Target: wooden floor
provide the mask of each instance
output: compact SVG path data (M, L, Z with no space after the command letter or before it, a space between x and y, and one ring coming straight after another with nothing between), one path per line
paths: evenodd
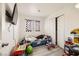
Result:
M33 53L29 56L62 56L64 52L63 49L62 49L59 47L53 48L50 50L47 49L46 46L41 46L33 48Z

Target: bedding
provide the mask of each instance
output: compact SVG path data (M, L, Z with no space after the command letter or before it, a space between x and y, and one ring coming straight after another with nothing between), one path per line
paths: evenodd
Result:
M28 41L32 42L36 40L36 38L34 37L26 37L25 40Z
M31 43L32 47L35 47L48 44L48 43L52 42L52 38L51 37L46 35L47 36L42 37L44 38L41 37L41 39L38 39L34 41ZM38 37L39 37L39 36L38 35Z
M31 35L27 37L25 37L26 42L27 41L30 41L33 48L34 47L35 47L48 44L48 43L52 42L52 40L51 36L45 35L40 35L36 37L35 37Z

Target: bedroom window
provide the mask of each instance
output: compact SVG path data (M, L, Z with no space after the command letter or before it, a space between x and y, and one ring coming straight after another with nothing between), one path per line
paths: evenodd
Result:
M27 32L37 31L35 32L40 31L40 21L36 20L28 20L30 19L26 20L26 32Z

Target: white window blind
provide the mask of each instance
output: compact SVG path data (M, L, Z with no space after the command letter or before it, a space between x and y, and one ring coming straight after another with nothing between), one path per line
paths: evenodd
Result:
M30 19L26 20L26 32L27 32L37 31L35 32L40 31L40 21L36 20L28 20Z

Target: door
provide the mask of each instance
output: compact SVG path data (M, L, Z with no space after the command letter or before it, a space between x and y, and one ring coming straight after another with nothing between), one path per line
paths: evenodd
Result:
M59 16L61 17L58 17L57 21L58 25L57 28L58 26L57 31L57 42L58 46L61 46L59 47L64 48L64 42L65 36L64 38L65 34L64 30L65 26L64 27L65 23L64 16Z

